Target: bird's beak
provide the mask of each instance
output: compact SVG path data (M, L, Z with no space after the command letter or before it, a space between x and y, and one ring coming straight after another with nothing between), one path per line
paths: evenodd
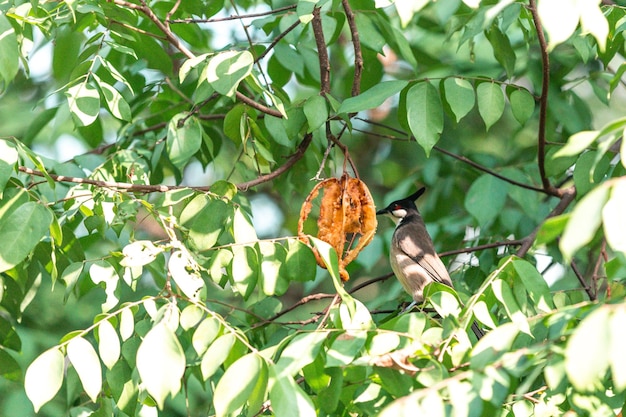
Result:
M376 212L376 215L383 215L388 213L387 209L381 209Z

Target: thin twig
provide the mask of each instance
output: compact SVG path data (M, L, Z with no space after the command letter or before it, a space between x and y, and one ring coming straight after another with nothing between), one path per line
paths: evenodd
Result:
M558 215L562 214L566 209L574 200L576 196L576 187L571 187L566 189L562 190L562 196L559 202L551 212L546 216L545 220ZM516 253L517 257L523 257L527 254L530 249L541 226L540 224L535 230L525 237L522 244Z
M181 23L185 24L198 23L212 23L228 21L245 19L249 18L260 17L276 14L286 11L292 10L296 8L298 4L293 4L264 12L260 12L240 15L233 15L225 17L221 17L205 19L196 19L194 18L169 20L169 23L176 24Z
M595 297L594 293L588 284L586 283L584 278L582 274L574 261L571 261L570 265L572 269L572 270L591 301L595 301L596 297Z
M313 18L311 23L316 44L318 50L318 54L320 73L320 95L324 96L326 94L330 92L330 65L327 48L324 37L319 7L314 7L313 12Z
M275 46L275 45L289 33L293 30L300 25L300 21L298 18L296 21L281 33L273 39L273 40L263 52L257 57L257 61L259 61L265 57Z
M535 0L529 0L530 9L537 34L540 47L542 63L542 85L541 94L539 100L540 109L539 114L538 139L538 146L537 155L539 172L544 190L549 194L561 197L561 190L554 188L547 177L545 166L546 123L550 73L550 65L549 56L547 50L547 45L542 26L541 20L538 13Z
M302 141L296 150L287 160L284 164L273 171L267 174L262 175L252 180L237 184L237 188L244 191L251 187L270 181L281 175L287 171L297 162L303 157L305 152L311 143L313 137L311 133L305 135Z

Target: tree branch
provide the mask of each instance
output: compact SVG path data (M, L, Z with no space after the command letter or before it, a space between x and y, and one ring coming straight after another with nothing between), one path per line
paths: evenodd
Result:
M277 14L282 12L292 10L296 8L298 4L295 4L286 6L263 12L252 13L243 15L231 15L226 17L222 17L205 19L196 19L192 18L186 19L180 19L168 20L169 23L174 24L181 23L185 24L198 23L212 23L228 21L250 18L268 16L273 14Z
M359 34L356 23L354 14L351 8L348 0L342 0L342 5L345 12L348 24L352 37L352 42L355 55L354 59L355 63L354 76L352 90L352 96L357 96L360 92L360 87L364 62L363 59Z
M544 221L555 216L562 214L566 209L574 200L576 196L576 189L572 185L572 187L562 190L562 196L559 202L551 212L546 217ZM516 254L519 257L523 257L527 254L530 249L541 226L540 224L534 231L524 238L523 237L523 242Z
M555 196L562 197L562 190L557 189L550 183L545 170L546 125L550 72L550 64L546 41L543 30L542 25L537 9L535 0L529 0L530 9L537 33L540 47L542 63L542 85L541 94L539 98L540 109L539 113L538 144L537 156L538 160L538 167L543 187L547 193Z
M320 72L320 95L324 96L325 94L330 92L330 65L327 48L324 37L319 7L314 7L313 12L313 19L311 22L314 36L318 52Z
M288 170L298 161L303 157L306 150L310 144L313 137L311 133L307 133L293 155L292 154L284 164L275 170L267 174L262 175L252 180L237 184L238 189L245 191L249 188L272 180L279 176Z

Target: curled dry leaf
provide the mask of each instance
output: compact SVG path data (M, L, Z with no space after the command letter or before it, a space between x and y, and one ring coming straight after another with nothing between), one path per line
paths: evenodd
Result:
M318 197L320 191L324 192L320 204L320 211L317 223L317 238L330 244L336 250L339 260L339 269L342 280L346 281L350 278L345 267L356 258L361 250L372 240L377 226L376 212L373 200L367 186L360 180L344 173L341 178L331 178L318 183L307 197L301 209L298 227L298 235L303 242L308 243L308 239L304 233L304 224L310 213L312 206L312 201ZM322 267L326 267L317 250L313 248L317 262Z

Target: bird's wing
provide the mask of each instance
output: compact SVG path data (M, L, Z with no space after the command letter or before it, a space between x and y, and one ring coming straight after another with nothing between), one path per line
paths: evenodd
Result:
M421 243L423 247L418 247L408 235L406 235L398 241L399 247L403 252L421 266L428 273L432 280L452 287L452 283L448 271L443 263L436 253L431 241Z

